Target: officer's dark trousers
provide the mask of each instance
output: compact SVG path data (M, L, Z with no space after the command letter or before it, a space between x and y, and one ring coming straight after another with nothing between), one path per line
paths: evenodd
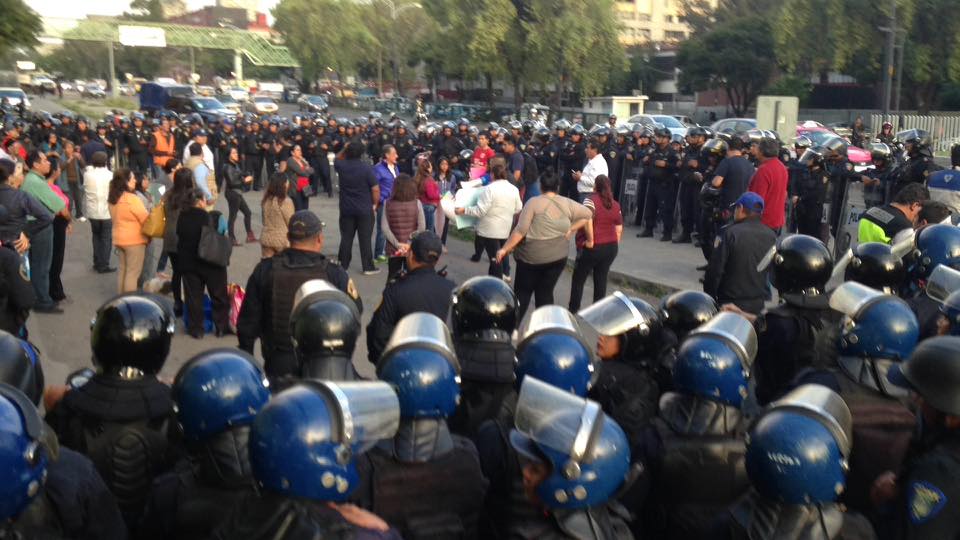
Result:
M225 193L225 197L228 203L228 230L230 239L235 241L236 237L234 233L234 224L238 212L242 212L244 217L244 222L245 230L248 235L253 232L251 219L252 214L250 209L242 195L239 191L232 189L227 189Z
M169 252L168 254L172 269L171 278L171 289L174 300L174 312L182 312L183 307L182 274L179 267L177 254L173 252Z
M264 183L263 182L262 173L263 163L260 155L252 155L248 154L244 156L244 171L253 177L252 187L256 192L263 188Z
M649 191L644 212L645 220L645 228L649 230L654 229L658 218L663 224L663 235L668 236L672 234L673 228L673 220L676 192L672 181L668 180L654 180L650 182Z
M823 210L823 205L819 204L803 204L802 202L796 206L796 220L798 233L808 235L817 238L821 238L821 225Z
M584 285L589 274L593 274L593 302L598 301L606 296L606 291L608 272L618 252L618 243L597 244L594 248L583 248L578 255L571 282L571 291L569 303L570 312L576 313L580 309Z
M338 257L342 268L348 271L352 257L352 248L354 236L358 236L362 267L363 271L370 271L374 269L372 250L372 236L374 221L374 214L371 208L370 212L355 214L341 214L339 220L341 238Z
M50 290L49 277L53 254L54 238L53 226L49 225L31 234L29 238L30 242L29 259L31 270L31 280L37 299L37 306L45 308L53 305L54 303L50 296Z
M642 226L645 213L646 200L650 198L648 180L644 175L641 175L638 181L637 202L637 209L634 224L637 226Z
M719 225L714 216L714 208L705 208L701 210L700 218L700 241L701 249L706 260L709 261L712 255Z
M218 330L226 331L229 317L229 300L227 290L227 269L204 266L199 267L183 273L182 277L184 290L184 296L188 317L188 333L193 336L202 336L204 331L204 304L203 300L205 287L212 303L214 325Z
M130 169L135 173L147 174L151 169L150 156L146 153L130 153Z
M528 264L516 258L517 271L514 286L519 302L519 309L518 320L522 321L530 302L531 296L535 296L536 307L554 304L554 288L566 265L566 257L557 261L541 264Z
M698 203L700 185L693 182L681 182L679 189L678 201L682 231L685 234L690 234L694 231L698 215Z

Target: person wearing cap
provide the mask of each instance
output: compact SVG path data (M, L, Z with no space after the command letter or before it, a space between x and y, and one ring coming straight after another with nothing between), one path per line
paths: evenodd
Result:
M435 268L442 252L443 247L439 237L433 231L422 231L411 236L410 247L406 254L406 263L407 272L384 289L381 302L375 311L366 331L367 337L368 359L376 365L396 325L406 315L416 312L429 312L446 321L450 309L451 295L455 285L452 281L438 274Z
M205 163L209 170L214 171L215 169L214 159L212 151L207 144L208 140L208 133L205 129L201 128L192 133L192 142L186 142L184 148L182 160L185 164L190 159L191 155L189 149L192 143L196 143L201 145L203 162Z
M921 342L906 361L892 365L886 375L889 382L909 390L919 417L913 447L899 473L890 470L875 479L871 493L874 504L883 507L893 504L894 522L888 527L889 538L908 539L960 538L960 336L939 336Z
M294 213L289 222L287 235L291 246L273 257L261 260L250 275L246 288L246 294L237 323L237 335L240 348L252 354L256 340L260 339L265 372L271 380L298 373L298 365L290 332L289 322L296 292L304 282L314 279L322 279L348 294L356 303L362 314L363 305L356 286L345 270L325 258L321 252L324 243L323 224L315 214L307 209Z
M705 292L713 297L721 305L731 303L752 314L759 314L763 309L767 291L767 281L766 274L757 270L758 265L776 241L776 235L761 219L765 206L763 198L758 194L748 191L741 195L732 206L734 213L734 224L725 227L718 237L703 280Z
M757 143L760 164L750 181L748 191L756 193L765 201L761 221L775 232L779 234L785 223L785 208L788 180L788 171L779 157L780 146L777 140L766 138Z

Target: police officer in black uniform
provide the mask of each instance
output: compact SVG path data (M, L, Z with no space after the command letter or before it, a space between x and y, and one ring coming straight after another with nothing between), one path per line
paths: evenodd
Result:
M941 169L936 164L933 157L932 143L930 135L927 131L918 129L910 129L897 134L897 140L903 144L908 159L899 168L896 174L896 181L892 193L896 193L906 185L910 183L920 183L925 185L929 174Z
M679 193L676 201L679 207L681 226L681 234L673 243L691 243L694 230L699 217L698 199L703 180L704 163L702 163L701 150L708 136L705 128L695 127L689 130L686 137L687 147L682 157L678 174L679 178Z
M296 292L302 284L312 279L323 279L350 296L356 303L358 309L362 312L362 302L353 281L339 265L331 264L321 253L323 242L322 224L317 216L308 210L302 210L292 215L288 231L291 246L276 256L261 261L254 269L247 283L246 294L237 324L237 334L240 348L252 354L255 342L259 337L264 360L264 368L270 380L297 373L297 364L290 332L290 316Z
M663 232L660 241L668 241L672 239L674 207L676 200L676 173L681 160L679 155L670 148L671 132L666 128L657 128L654 133L656 144L649 156L647 170L649 174L644 214L645 218L645 226L639 237L652 237L654 228L658 219L663 225Z
M863 175L855 171L854 165L847 157L847 142L839 137L834 137L825 141L823 145L825 151L825 168L829 175L830 231L832 235L837 236L840 217L843 211L843 205L849 183L862 181Z
M874 488L881 502L893 501L895 505L895 524L888 529L893 533L890 537L907 540L933 538L955 538L960 536L960 398L960 338L953 336L942 336L929 339L920 344L905 362L892 366L886 375L889 381L912 392L920 417L911 453L900 472L891 471L878 478Z
M63 445L88 456L116 498L127 525L132 529L138 524L153 477L167 469L176 459L176 450L168 441L168 430L172 424L173 406L169 387L158 380L157 375L166 360L175 328L175 317L163 299L146 295L124 294L113 299L100 307L92 324L91 343L96 373L83 384L66 392L61 400L48 411L46 419Z
M39 406L44 394L44 377L39 354L33 345L6 332L0 332L0 394L9 397L14 394L3 391L14 388L22 393L22 402L18 401L27 415L35 415L39 433L37 441L46 453L46 482L14 527L25 535L24 527L40 524L44 527L56 528L60 534L70 538L98 538L121 540L127 538L127 529L115 500L89 458L75 451L61 446L54 431L40 419L37 409L30 412L25 409ZM25 538L46 538L40 535L33 536L26 534Z
M712 319L720 311L716 300L709 295L701 291L689 290L680 290L665 296L660 301L659 309L663 326L658 365L654 370L655 377L662 393L673 389L672 372L678 346L683 339L693 330Z
M252 189L257 192L263 188L263 162L261 148L259 143L260 131L260 124L254 121L249 123L244 132L240 138L240 150L243 157L243 162L246 173L254 178Z
M356 304L350 296L323 280L315 279L304 283L296 293L290 319L291 333L299 366L297 378L327 380L352 380L359 379L352 362L352 358L356 344L362 330L359 311Z
M586 131L580 124L575 124L570 129L570 135L559 154L559 158L562 175L561 194L567 196L576 200L577 190L576 183L573 179L572 174L573 171L581 171L587 162L586 155L586 143L584 139Z
M398 153L398 160L397 164L400 171L412 175L414 174L413 163L416 152L416 142L413 136L408 132L406 124L403 120L395 120L392 142Z
M254 487L247 446L251 424L258 411L268 402L270 395L266 378L253 357L237 349L219 348L200 353L187 362L177 373L172 389L179 424L191 457L178 470L156 478L138 536L142 540L175 538L187 540L206 539L244 496L253 493Z
M152 131L145 126L145 118L142 112L133 112L133 127L127 132L125 140L125 147L126 153L129 159L129 167L134 173L145 174L150 170L150 161L149 150L152 139Z
M376 365L397 323L408 314L415 312L428 312L445 319L450 308L451 293L456 285L445 277L438 274L435 267L442 252L442 244L438 236L432 231L422 231L412 236L406 258L407 273L395 281L387 285L383 292L381 302L375 311L367 329L367 343L369 360Z
M732 503L750 487L745 468L745 447L743 437L747 427L741 408L746 398L749 384L748 375L756 350L756 334L750 322L734 313L722 313L690 333L681 346L673 371L674 391L665 393L660 402L660 412L651 425L653 454L647 458L655 495L648 500L644 510L645 537L664 539L702 538L716 515Z
M487 483L481 471L476 447L469 439L450 433L445 419L454 412L459 398L458 365L449 331L441 319L429 313L413 313L403 318L397 325L377 367L378 379L393 385L400 403L400 423L396 434L390 439L383 441L364 455L359 464L361 484L353 497L360 505L371 510L395 528L406 538L478 538L478 525Z

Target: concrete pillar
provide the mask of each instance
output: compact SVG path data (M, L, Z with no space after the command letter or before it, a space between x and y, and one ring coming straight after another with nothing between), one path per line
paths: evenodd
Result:
M242 53L239 51L235 51L234 60L234 70L235 76L239 84L244 79L243 72L243 62Z
M111 97L118 97L118 82L115 75L116 70L115 65L113 43L107 41L108 57L109 82Z

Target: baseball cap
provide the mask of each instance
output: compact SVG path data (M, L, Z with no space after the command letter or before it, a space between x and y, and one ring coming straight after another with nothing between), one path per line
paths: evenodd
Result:
M208 136L208 132L204 129L199 129L194 133L194 137L204 136Z
M742 206L744 209L754 213L761 213L764 209L764 199L757 193L748 191L742 194L731 207Z
M424 263L431 264L436 263L442 252L443 246L438 236L433 231L422 231L412 235L410 243L410 248L417 260Z
M308 210L301 210L296 212L291 216L288 227L288 238L291 240L302 240L311 238L322 232L323 224L319 218L312 212Z

